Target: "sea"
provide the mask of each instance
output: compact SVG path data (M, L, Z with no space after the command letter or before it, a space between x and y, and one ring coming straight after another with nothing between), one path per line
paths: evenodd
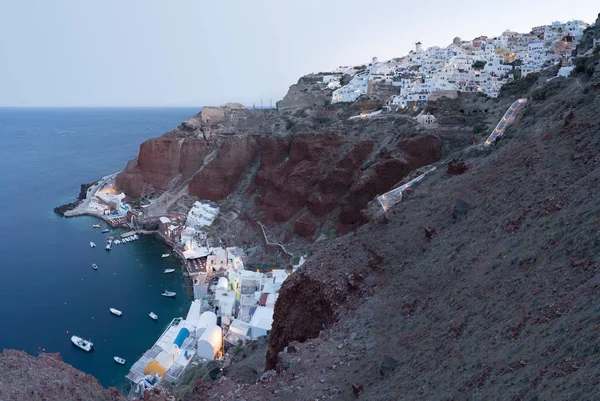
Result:
M62 218L53 213L53 207L75 200L81 184L92 182L108 174L119 171L138 153L140 144L147 139L161 135L197 113L200 108L0 108L0 349L19 349L35 356L42 352L60 353L65 362L96 377L104 387L114 386L122 390L126 388L126 376L130 367L157 339L173 318L186 315L191 300L187 295L180 265L175 257L161 258L171 249L152 236L144 236L138 241L114 246L109 252L104 249L106 235L91 225L105 223L93 217ZM94 353L87 353L71 344L72 334L93 341ZM170 299L159 295L165 289L177 292L176 299ZM123 316L117 318L108 311L112 307L122 310ZM115 363L113 356L126 358L125 366ZM160 318L155 322L147 316L153 310ZM177 268L174 274L162 274L165 268ZM95 242L98 246L91 249L89 241ZM98 271L91 268L92 263L98 264Z

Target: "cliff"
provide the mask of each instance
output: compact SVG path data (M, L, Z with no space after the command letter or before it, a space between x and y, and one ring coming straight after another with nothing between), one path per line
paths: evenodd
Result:
M127 399L115 388L104 389L94 377L84 373L63 362L59 354L42 354L36 358L22 351L10 350L4 350L0 355L0 399L4 400L55 401L74 400L123 401Z
M275 318L269 341L265 370L259 372L256 384L237 379L234 373L204 387L202 399L350 399L379 400L404 399L590 399L595 396L600 369L600 357L597 351L597 306L600 301L600 245L597 239L600 184L600 116L598 112L600 64L593 56L577 63L587 66L570 77L549 79L553 70L515 84L513 89L529 99L523 115L490 150L470 148L452 154L453 163L444 163L392 209L345 236L326 242L316 242L309 260L283 284L275 309Z
M348 120L350 116L377 108L378 104L368 97L361 101L348 105L325 105L295 110L250 110L237 106L207 107L172 131L142 143L138 156L116 178L117 186L132 198L151 196L156 202L145 210L146 216L158 216L167 212L177 198L186 195L219 202L227 199L234 211L252 221L259 220L271 228L278 241L313 241L328 233L346 233L367 222L363 209L376 195L386 192L417 168L436 162L444 155L463 148L471 143L473 119L462 117L459 123L438 128L420 127L408 114L388 114L375 119ZM490 118L492 122L506 105L502 101L488 106L490 113L481 119ZM452 113L459 114L460 101L454 103Z

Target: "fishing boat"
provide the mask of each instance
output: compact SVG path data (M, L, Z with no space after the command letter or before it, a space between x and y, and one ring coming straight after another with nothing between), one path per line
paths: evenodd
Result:
M171 255L167 253L168 254L162 254L162 256L160 257L164 258L168 257Z
M164 269L164 274L173 273L175 270L176 269Z
M117 356L114 357L115 362L120 363L118 364L124 365L126 362L126 360Z
M93 343L91 341L85 340L77 336L72 336L71 339L72 343L78 347L88 352L90 352L91 351L93 347Z
M107 229L104 229L100 232L105 233L107 233L111 230Z
M93 228L101 228L101 225L97 224L92 225Z
M98 268L98 266L94 263L92 263L92 268L95 270L99 269Z
M109 308L110 312L115 315L117 316L121 316L122 315L122 311L119 310L114 308Z
M90 247L93 247L91 248L96 247L96 244L94 242L90 242L89 245L90 243Z
M166 297L175 297L176 293L175 292L167 291L169 290L165 290L160 294Z
M158 320L158 316L153 312L151 312L148 314L150 315L148 316L154 320Z

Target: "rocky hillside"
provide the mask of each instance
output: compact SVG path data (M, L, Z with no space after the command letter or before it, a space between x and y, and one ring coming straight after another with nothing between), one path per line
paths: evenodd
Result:
M94 377L84 373L63 362L59 354L42 354L36 358L22 351L10 350L4 350L0 355L0 400L57 401L73 400L122 401L127 399L115 388L104 389Z
M597 54L596 49L600 49L600 14L598 14L598 17L594 24L586 29L577 49L577 54L580 55L586 54L590 51L596 51ZM596 45L593 44L596 43Z
M379 400L406 399L594 399L600 377L600 351L596 343L600 326L597 310L600 302L600 197L600 58L592 57L578 63L587 66L570 78L552 78L549 72L516 82L503 93L516 93L529 99L523 115L491 149L483 150L473 147L453 154L440 168L409 193L401 204L348 235L326 243L317 242L307 263L285 283L276 304L275 320L266 357L266 370L253 385L233 376L221 378L195 399L350 399Z
M208 107L172 131L143 143L138 157L130 162L124 171L117 176L117 186L134 199L150 194L157 200L153 206L146 209L147 214L157 216L167 212L172 204L167 201L186 195L222 202L222 210L231 210L245 217L247 221L260 221L268 226L280 242L312 242L321 237L346 233L367 222L363 210L376 195L386 192L417 168L439 161L442 157L467 146L485 133L479 131L475 139L472 126L478 121L487 126L497 120L509 102L488 100L469 95L449 102L444 110L451 115L438 127L420 127L408 112L384 114L372 119L348 119L353 115L380 107L376 100L368 98L350 105L316 105L296 110L248 110L238 106ZM463 103L481 108L482 116L464 116ZM245 238L236 238L237 243L245 242Z

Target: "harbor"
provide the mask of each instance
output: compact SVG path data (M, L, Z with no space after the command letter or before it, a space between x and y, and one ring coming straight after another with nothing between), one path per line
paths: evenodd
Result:
M189 282L187 294L193 299L184 302L190 306L186 313L171 319L152 346L132 359L129 353L122 353L130 358L111 355L115 362L128 368L128 372L125 376L130 384L130 397L135 398L141 396L145 390L161 386L166 383L177 384L191 367L210 360L219 360L229 348L239 346L268 334L272 326L275 303L281 286L291 272L281 269L273 269L263 272L246 269L247 257L240 247L225 247L213 243L207 234L207 228L211 226L220 213L218 205L207 201L196 201L185 216L181 214L149 215L150 208L136 208L128 203L126 195L117 191L115 187L115 173L104 177L87 190L86 198L74 209L64 214L68 216L90 215L102 219L107 225L93 224L93 229L102 229L101 233L106 234L106 250L119 249L120 245L139 240L145 235L153 235L170 248L169 252L156 252L158 258L180 264L182 273ZM149 310L148 322L163 323L164 317ZM167 298L176 296L176 292L165 289L158 295ZM163 269L163 276L172 276L176 269ZM103 271L102 265L93 263L94 270ZM111 313L120 317L120 309L111 309Z

